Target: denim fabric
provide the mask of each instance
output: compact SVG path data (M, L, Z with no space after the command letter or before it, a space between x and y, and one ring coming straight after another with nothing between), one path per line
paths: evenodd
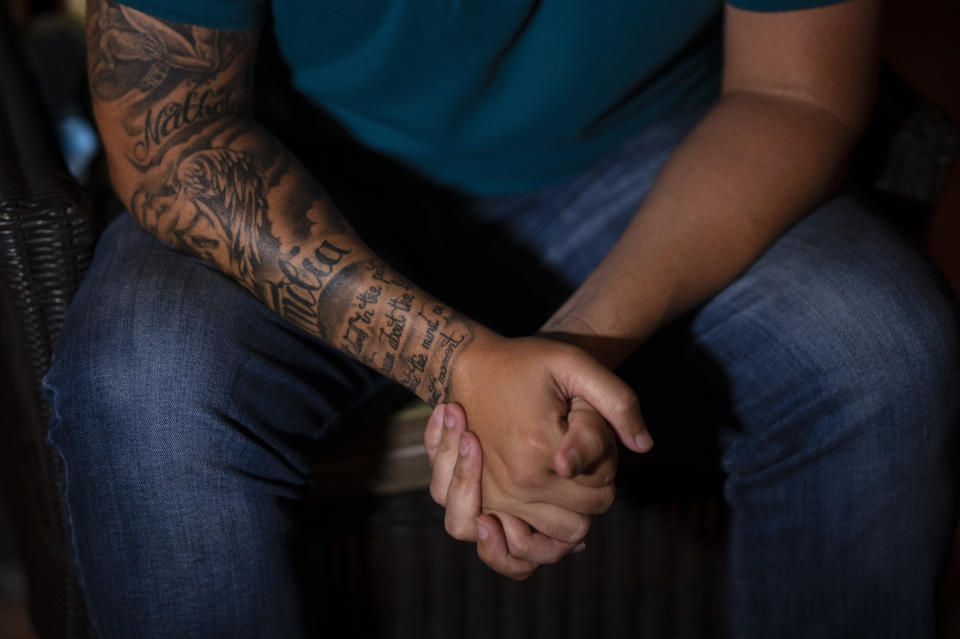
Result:
M733 512L729 585L731 634L736 637L932 637L936 579L952 534L955 495L950 463L960 392L956 317L931 268L849 192L826 203L788 231L740 278L684 320L684 346L702 353L721 369L731 421L719 431L726 495ZM46 387L54 412L49 438L66 462L65 493L80 573L95 624L102 636L293 637L306 633L297 564L297 505L309 483L309 457L343 415L385 391L385 380L289 327L227 278L149 236L124 216L102 238L89 273L71 308ZM462 199L462 212L499 230L569 288L587 276L622 232L664 160L697 118L694 114L648 129L578 176L527 196ZM497 250L472 236L457 255ZM493 300L454 300L469 311Z
M57 358L45 381L54 413L49 437L66 460L66 494L75 547L95 626L102 637L219 637L230 631L238 637L296 636L302 616L294 560L292 499L302 496L310 480L308 451L336 417L386 383L382 378L290 329L267 308L200 261L186 257L136 227L127 215L107 229L97 248L96 258L69 312Z

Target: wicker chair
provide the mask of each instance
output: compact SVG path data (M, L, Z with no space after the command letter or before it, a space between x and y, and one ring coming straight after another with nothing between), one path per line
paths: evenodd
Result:
M39 97L26 71L17 36L5 11L0 8L0 256L6 365L12 374L13 397L7 397L7 422L0 430L0 463L9 506L15 515L21 555L29 575L31 609L34 625L42 637L92 637L66 536L66 528L59 488L60 462L44 440L50 411L41 394L40 380L47 368L68 305L89 264L95 242L92 212L85 194L67 172Z

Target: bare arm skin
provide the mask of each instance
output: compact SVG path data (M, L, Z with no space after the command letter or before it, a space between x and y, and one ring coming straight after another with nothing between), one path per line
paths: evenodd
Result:
M90 0L87 20L88 66L96 119L106 147L113 187L139 224L157 237L221 270L292 324L398 382L432 404L455 400L471 413L472 426L484 447L484 507L491 512L513 513L553 537L573 545L588 531L589 516L608 508L613 494L612 479L603 486L562 477L553 469L553 453L567 432L571 397L585 396L634 451L647 447L635 439L644 432L633 391L580 348L541 338L505 339L451 309L386 265L362 242L318 184L276 139L250 117L250 100L257 33L207 29L159 19L105 0ZM585 426L596 430L596 419Z
M787 227L829 195L844 173L845 161L867 119L873 93L878 6L874 0L854 0L838 5L796 12L758 13L727 7L725 17L725 61L722 98L670 158L624 234L606 258L542 329L541 333L579 345L610 368L615 367L662 325L719 291L762 253ZM478 540L478 552L484 558L499 557L524 576L544 562L532 554L517 562L510 539L503 540L505 529L475 507L476 450L458 458L455 445L444 446L442 433L428 425L426 439L434 466L432 481L434 492L468 507L448 507L447 528L456 531L482 520L489 535Z
M725 14L725 61L722 98L670 158L629 227L604 261L544 326L544 333L567 339L585 348L608 366L616 366L660 326L719 291L761 254L787 227L829 195L844 173L846 159L867 120L873 94L878 3L874 0L853 0L841 4L801 11L765 13L745 11L727 6Z

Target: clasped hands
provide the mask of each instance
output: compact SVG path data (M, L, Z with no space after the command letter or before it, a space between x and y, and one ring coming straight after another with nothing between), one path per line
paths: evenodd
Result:
M512 339L492 337L457 369L448 404L437 405L426 426L424 440L433 471L430 489L433 499L446 509L445 528L453 538L477 543L478 556L495 571L515 579L527 578L541 565L554 562L585 547L584 541L593 517L606 511L614 501L617 458L616 436L633 452L646 452L653 444L641 418L635 393L622 380L576 346L539 337Z

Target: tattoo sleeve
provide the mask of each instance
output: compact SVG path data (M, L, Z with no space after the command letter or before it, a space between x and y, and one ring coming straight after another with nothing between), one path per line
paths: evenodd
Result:
M447 399L457 358L470 346L478 326L424 292L379 260L359 239L317 183L272 135L254 122L249 111L256 33L207 29L158 19L107 0L90 0L87 19L88 71L98 125L105 142L114 188L142 227L187 253L202 258L238 282L286 320L397 381L433 404Z

